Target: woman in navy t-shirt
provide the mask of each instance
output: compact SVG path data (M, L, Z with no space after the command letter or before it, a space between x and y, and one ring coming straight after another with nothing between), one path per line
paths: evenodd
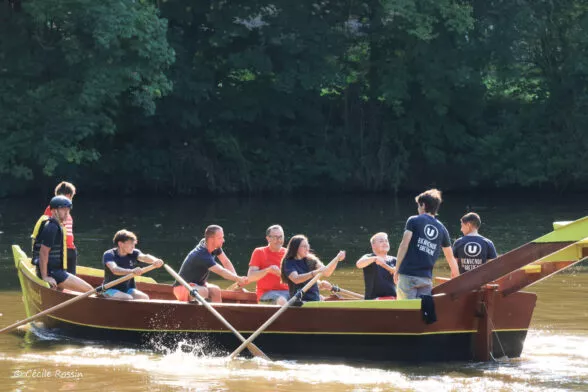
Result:
M340 251L330 264L326 268L314 254L310 252L310 246L307 237L299 234L292 237L289 242L286 252L281 264L282 280L288 284L290 296L292 297L305 286L308 281L315 277L318 273L322 273L324 277L329 277L334 271L338 262L345 258L345 251ZM310 287L302 297L302 301L321 301L319 289L331 290L332 286L328 281L320 281Z

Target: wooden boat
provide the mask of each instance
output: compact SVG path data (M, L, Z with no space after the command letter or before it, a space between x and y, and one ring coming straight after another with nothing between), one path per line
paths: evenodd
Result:
M519 291L588 257L588 217L576 221L555 223L553 232L509 252L472 271L436 286L433 297L437 318L436 323L428 324L423 321L420 300L375 301L341 300L309 303L287 310L255 340L255 344L272 358L336 358L346 360L407 361L488 360L492 357L517 357L521 355L537 298L535 294ZM205 354L223 355L235 349L241 342L223 324L200 304L175 301L171 285L142 280L137 283L138 288L151 296L149 301L121 301L92 296L76 302L41 318L45 328L58 329L60 333L86 339L100 339L148 344L165 344L183 339L195 339L205 343ZM223 304L214 304L214 308L244 336L248 336L276 312L279 306L255 304L255 293L229 291L223 290ZM31 262L18 246L13 245L14 258L21 285L26 313L30 316L70 299L79 294L52 289L36 276ZM95 287L102 283L101 271L83 267L78 275Z

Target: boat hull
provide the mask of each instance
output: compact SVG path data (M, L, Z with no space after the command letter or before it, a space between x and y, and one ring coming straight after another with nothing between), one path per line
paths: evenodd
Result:
M361 360L394 362L425 361L474 360L480 325L480 296L477 291L454 300L446 296L434 297L438 321L430 325L424 322L419 307L395 308L391 306L401 305L401 301L387 301L390 308L342 307L302 307L289 309L255 340L256 345L273 358L325 358L353 361ZM46 328L55 329L68 336L86 339L133 343L156 348L163 346L170 348L183 341L200 344L207 354L223 355L235 349L240 343L237 337L201 305L162 299L143 301L121 301L95 297L88 297L40 318ZM520 357L536 299L535 294L519 292L505 298L497 296L490 316L494 327L492 354L496 357ZM246 338L277 311L279 307L248 304L214 304L215 309ZM76 295L44 287L20 273L26 309L32 314L48 309ZM158 289L171 292L171 286L158 284ZM143 290L149 291L149 284L144 284ZM364 303L381 301L359 301Z

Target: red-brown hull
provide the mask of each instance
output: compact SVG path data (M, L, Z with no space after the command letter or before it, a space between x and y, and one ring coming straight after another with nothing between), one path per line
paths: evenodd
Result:
M309 357L340 358L350 360L405 361L471 360L476 358L476 351L481 332L481 296L479 292L472 292L453 300L448 296L435 297L437 323L425 324L420 309L310 308L289 308L254 342L267 354L276 357ZM234 350L241 342L203 306L168 300L120 301L89 296L41 319L47 328L58 328L67 334L84 338L164 344L181 339L198 339L208 343L220 353ZM530 293L518 292L505 297L496 294L489 316L493 328L493 355L515 357L520 356L537 297ZM215 309L245 336L253 332L279 309L275 306L263 306L252 304L215 304ZM45 288L23 275L23 290L28 309L33 314L52 307L72 298L72 294ZM142 290L164 293L172 292L170 286L144 284Z

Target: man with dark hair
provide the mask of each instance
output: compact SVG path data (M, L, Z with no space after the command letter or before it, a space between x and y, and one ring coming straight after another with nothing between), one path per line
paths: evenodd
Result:
M284 239L284 233L283 228L279 225L272 225L266 231L266 238L268 245L264 247L259 247L254 250L251 256L247 277L249 283L257 281L256 290L257 298L258 302L263 302L280 305L284 305L290 297L287 284L281 282L281 262L286 252L286 248L283 247Z
M180 276L193 287L197 289L199 294L204 298L208 298L213 302L222 302L221 293L221 289L216 285L208 283L209 272L211 271L226 279L234 281L243 287L247 282L247 277L242 277L237 275L231 262L222 249L224 242L224 232L221 226L215 225L209 225L205 231L205 236L193 250L188 254L183 262L179 272ZM188 301L190 298L190 293L185 287L176 281L174 284L174 294L179 301ZM222 266L215 261L215 256L221 262Z
M471 212L464 215L461 219L461 231L464 236L455 241L453 248L453 254L457 260L460 273L461 274L474 269L492 259L497 257L496 249L492 241L479 234L478 231L481 225L481 220L478 214Z
M36 265L38 277L47 282L52 287L57 287L61 289L67 289L75 291L85 292L93 289L88 283L72 274L68 273L65 269L67 262L67 254L64 228L63 223L67 221L72 205L71 199L61 195L52 198L49 204L50 216L43 215L37 222L31 236L33 240L32 259L33 264Z
M135 248L137 241L136 234L124 229L117 232L114 237L113 242L116 247L107 251L103 254L104 274L104 285L128 274L141 275L142 271L138 264L139 261L145 263L152 264L159 268L163 265L163 261L160 259L148 254L143 254L140 250ZM106 298L110 298L123 300L144 299L149 299L148 295L137 289L134 278L107 289L103 294Z
M396 297L396 286L393 280L393 275L396 270L396 257L388 255L390 247L387 233L380 232L373 235L370 240L372 252L361 257L356 263L356 267L363 270L365 287L365 300L388 297Z
M64 223L66 230L67 254L67 271L71 274L76 275L77 257L77 249L74 244L73 225L73 219L70 212ZM56 187L54 191L54 195L57 196L61 195L67 197L71 202L76 194L76 188L71 182L61 181ZM52 216L49 205L43 214L49 217Z
M452 278L459 275L457 264L452 252L449 235L445 227L436 217L440 205L442 201L441 192L436 189L429 189L416 197L418 215L410 217L406 222L404 234L397 253L397 269L394 275L394 280L397 284L397 299L415 299L422 295L430 295L432 290L432 273L434 265L442 249L450 267Z

